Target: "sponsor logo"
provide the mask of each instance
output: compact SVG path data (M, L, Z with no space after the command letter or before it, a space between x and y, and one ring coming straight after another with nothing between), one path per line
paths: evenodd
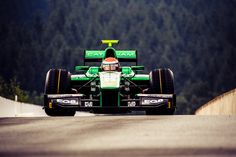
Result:
M85 107L92 107L93 106L93 102L85 102Z
M128 102L128 107L135 107L136 106L136 102L134 101L130 101L132 102Z
M164 102L164 100L162 99L144 99L142 102L143 105L151 105L158 104Z
M86 51L86 57L96 57L94 58L99 57L103 57L104 53L105 52L97 51Z
M134 50L134 52L130 51L128 51L118 52L120 51L116 52L119 57L136 57L135 54L136 56L135 52Z
M56 99L56 101L57 103L66 104L74 105L78 105L78 100L74 99Z

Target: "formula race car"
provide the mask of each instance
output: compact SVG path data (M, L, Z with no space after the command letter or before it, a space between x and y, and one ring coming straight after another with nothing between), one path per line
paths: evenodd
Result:
M113 44L117 44L119 40L102 40L102 44L108 44L108 47L104 50L84 50L84 65L75 67L75 73L73 74L64 69L51 69L47 72L45 84L44 107L46 114L50 116L74 116L77 111L88 111L96 113L112 113L129 112L137 110L146 111L146 114L151 115L173 115L176 107L176 97L174 92L173 73L170 69L157 69L153 70L148 74L140 74L144 70L144 66L137 66L137 50L117 50L113 48ZM88 66L89 62L91 63L100 62L99 66ZM124 62L128 64L134 66L123 66Z

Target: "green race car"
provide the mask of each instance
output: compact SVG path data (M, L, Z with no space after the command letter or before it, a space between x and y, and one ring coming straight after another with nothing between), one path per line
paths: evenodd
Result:
M176 97L174 92L173 73L170 69L157 69L153 70L148 74L140 74L144 67L137 65L137 50L117 50L112 47L113 44L117 44L119 40L102 40L102 44L108 44L108 47L104 50L84 50L84 65L75 67L76 72L72 74L68 71L64 69L51 69L47 72L45 84L44 107L46 114L50 116L74 116L76 111L88 111L96 113L110 113L129 112L137 110L146 111L146 114L153 115L173 115L176 107ZM99 62L101 63L97 66L88 66L88 62L92 63ZM130 64L135 62L135 66L123 66L124 62Z

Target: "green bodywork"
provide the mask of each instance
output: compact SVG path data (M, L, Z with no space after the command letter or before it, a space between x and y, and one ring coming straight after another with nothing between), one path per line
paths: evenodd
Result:
M149 81L149 74L138 74L137 71L145 70L143 66L122 66L119 71L102 71L101 66L88 66L82 65L84 66L76 66L75 71L79 73L71 75L71 81L75 83L78 82L91 83L88 81L94 81L98 82L98 84L100 91L100 95L99 97L100 101L99 106L101 107L109 101L109 103L113 103L113 105L120 107L121 100L120 89L121 83L128 80L137 82L144 81ZM137 65L137 50L117 50L110 46L115 43L119 42L116 40L103 40L102 42L109 45L105 50L84 50L84 62L102 62L107 57L112 57L116 58L120 62L136 62Z
M94 77L98 77L97 80L99 80L99 72L101 72L101 71L100 67L90 67L85 74L80 74L76 75L76 74L71 76L71 81L88 81L94 78ZM135 72L130 68L132 67L122 67L121 70L121 76L129 79L132 80L139 81L137 80L144 81L148 81L149 79L149 75L147 74L135 74ZM123 78L120 79L123 80Z

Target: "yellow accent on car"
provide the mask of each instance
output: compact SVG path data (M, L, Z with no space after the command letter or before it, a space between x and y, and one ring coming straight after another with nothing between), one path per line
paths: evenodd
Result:
M119 42L119 40L102 40L102 44L106 44L110 47L112 47L113 44L118 44Z
M58 77L58 81L57 84L58 82L57 87L57 94L59 94L60 84L60 79L61 73L61 69L59 69Z
M161 95L163 93L162 88L162 83L161 74L161 70L159 68L158 72L159 70L159 75L160 85L160 89Z
M54 108L52 106L52 102L49 102L49 108Z
M171 108L171 102L168 102L168 108Z

